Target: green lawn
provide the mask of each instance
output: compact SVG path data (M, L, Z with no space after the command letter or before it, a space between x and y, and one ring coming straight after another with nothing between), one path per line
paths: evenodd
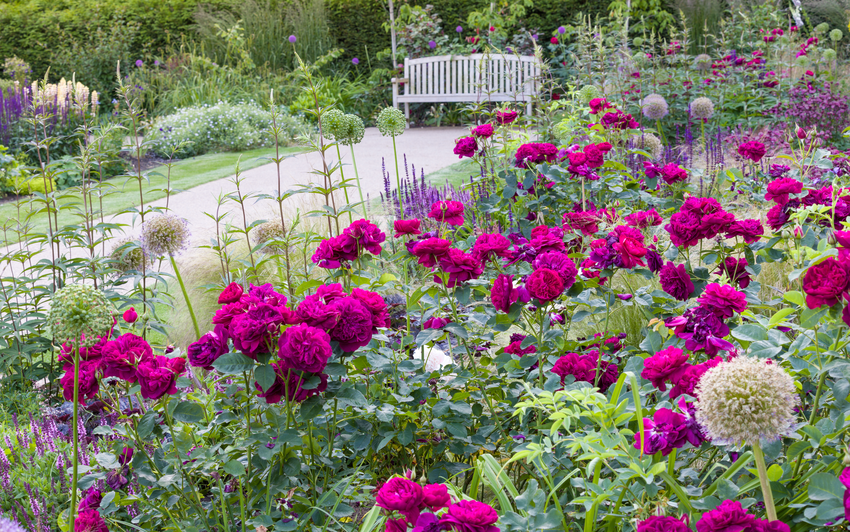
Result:
M450 166L426 175L426 179L434 186L440 186L445 185L447 180L451 186L452 185L456 187L460 185L469 183L470 176L477 176L480 172L480 167L472 159L466 158Z
M233 175L238 160L242 171L257 167L268 163L268 157L273 157L275 152L274 148L263 148L243 152L233 153L228 152L202 155L179 161L171 168L171 181L172 193L187 190L206 183ZM137 180L124 177L117 177L106 181L114 187L103 197L103 213L109 215L120 213L138 205L139 192ZM165 197L167 167L162 166L147 172L149 180L143 183L144 198L146 203ZM45 233L48 228L46 214L36 213L30 219L31 226L30 233ZM14 201L0 205L0 221L10 220L18 217L18 212ZM71 190L61 192L60 206L71 203L83 203L80 194ZM281 148L281 155L289 155L305 151L301 147ZM25 217L31 207L24 199L21 206L21 218ZM15 243L16 239L10 235L6 244ZM60 214L60 226L63 218Z

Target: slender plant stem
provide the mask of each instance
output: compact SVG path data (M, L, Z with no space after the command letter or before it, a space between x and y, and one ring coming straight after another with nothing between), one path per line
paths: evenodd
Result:
M180 275L178 267L173 255L169 254L170 261L181 289L189 313L192 320L196 338L200 338L200 333L198 323L188 294L183 280L181 275Z
M766 468L764 456L759 443L755 441L752 445L753 454L756 464L764 500L765 508L769 521L776 521L777 517L772 492L770 486Z
M74 379L73 402L73 424L71 428L73 445L72 483L71 490L71 497L68 522L69 522L70 532L74 532L75 526L77 499L78 472L79 454L79 433L78 429L79 409L79 380L80 358L80 348L78 344L74 348Z
M352 163L355 173L356 180L360 198L361 206L362 204L363 210L364 218L368 218L366 210L366 205L364 199L360 180L356 164L355 153L354 155L353 144L349 144L350 149L352 158Z
M339 144L337 141L335 144L339 162L341 182L346 202L346 206L350 206L350 201L345 180L343 168L343 163L341 157L341 153L339 148ZM348 213L350 223L354 222L350 210Z
M399 204L400 214L400 219L404 219L405 217L402 196L402 190L400 184L400 178L399 169L395 136L393 136L393 146L395 162L396 171L397 191Z

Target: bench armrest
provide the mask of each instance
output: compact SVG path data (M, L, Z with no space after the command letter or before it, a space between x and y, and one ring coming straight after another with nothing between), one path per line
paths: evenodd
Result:
M397 78L393 77L395 78L391 78L391 82L394 83L409 83L411 79L407 78Z

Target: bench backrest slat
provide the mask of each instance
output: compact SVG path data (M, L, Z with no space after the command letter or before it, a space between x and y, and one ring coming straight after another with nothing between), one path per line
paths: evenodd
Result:
M536 93L536 77L540 75L541 69L536 58L527 55L523 57L476 54L465 56L436 56L413 59L405 59L405 76L410 80L405 86L404 94L420 96L435 95L482 95L491 94L525 96Z

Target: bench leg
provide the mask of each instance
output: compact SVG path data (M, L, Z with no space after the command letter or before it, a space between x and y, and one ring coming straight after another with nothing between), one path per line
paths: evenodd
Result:
M410 118L410 114L409 103L404 103L405 109L406 125L406 129L410 127L409 122Z

